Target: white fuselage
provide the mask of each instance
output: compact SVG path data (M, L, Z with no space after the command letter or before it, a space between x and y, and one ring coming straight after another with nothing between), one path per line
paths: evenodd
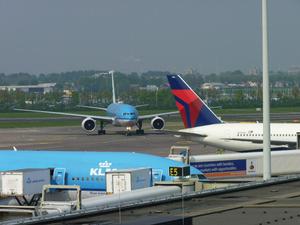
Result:
M189 139L193 141L199 142L205 145L212 146L217 148L229 150L234 151L251 151L256 150L263 149L263 143L255 143L263 140L263 123L223 123L221 124L215 124L186 129L178 130L182 132L198 134L205 136L206 137L189 136ZM297 143L297 132L300 132L300 124L284 123L271 123L271 142L273 141L290 143L292 142ZM273 146L271 147L281 147L277 145Z

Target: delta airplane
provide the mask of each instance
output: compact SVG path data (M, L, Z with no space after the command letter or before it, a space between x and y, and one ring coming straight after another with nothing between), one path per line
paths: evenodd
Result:
M176 178L169 176L169 167L183 167L187 165L170 159L148 154L129 152L93 152L71 151L24 151L0 150L0 171L19 170L19 169L36 168L40 169L47 168L51 169L52 177L51 184L79 185L84 190L96 190L105 191L106 187L105 180L105 172L123 169L138 168L152 168L152 182L161 181L169 181ZM196 177L200 179L205 179L205 178L201 171L191 166L190 171L192 177Z
M93 132L96 128L96 120L100 120L100 129L98 130L98 134L105 134L106 132L104 129L104 122L111 123L115 126L126 127L126 134L129 134L129 132L133 126L137 126L136 134L144 134L142 127L143 120L147 119L151 119L151 127L154 129L159 130L163 129L165 125L165 121L161 116L171 115L179 113L177 111L173 112L157 113L158 114L142 115L140 116L136 108L144 105L137 106L133 106L128 104L118 103L116 101L114 83L114 71L110 71L109 73L112 77L112 90L113 102L106 108L97 107L89 106L79 106L82 107L102 110L106 111L107 116L99 116L83 114L67 113L61 112L45 111L37 110L17 109L13 109L17 111L31 112L44 113L69 116L78 117L84 118L81 124L82 129L88 132Z
M181 115L185 128L180 130L176 133L189 140L199 142L205 145L216 147L216 148L242 152L243 151L257 151L263 149L263 123L226 123L221 120L190 87L179 75L169 75L167 76L171 89L172 93L175 98L177 107ZM300 123L271 123L271 149L280 149L295 148L297 141L297 134L300 130Z

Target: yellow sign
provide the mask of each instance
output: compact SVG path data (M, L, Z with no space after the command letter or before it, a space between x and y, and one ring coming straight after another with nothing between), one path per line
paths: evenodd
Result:
M188 166L184 167L169 167L169 176L189 176L190 174L190 167Z

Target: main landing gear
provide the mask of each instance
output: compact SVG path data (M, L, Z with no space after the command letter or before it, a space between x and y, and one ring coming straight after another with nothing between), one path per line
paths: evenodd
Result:
M138 135L143 135L144 134L144 130L142 128L142 122L140 119L137 123L138 130L137 128L136 133Z
M104 130L104 122L102 121L100 121L100 129L98 131L98 135L102 135L106 134L106 130Z

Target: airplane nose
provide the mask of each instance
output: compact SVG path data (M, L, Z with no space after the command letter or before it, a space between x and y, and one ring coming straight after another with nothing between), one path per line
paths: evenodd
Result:
M130 121L131 123L135 124L137 122L135 118L131 118Z
M137 122L137 121L133 119L130 119L126 122L127 126L134 126Z

